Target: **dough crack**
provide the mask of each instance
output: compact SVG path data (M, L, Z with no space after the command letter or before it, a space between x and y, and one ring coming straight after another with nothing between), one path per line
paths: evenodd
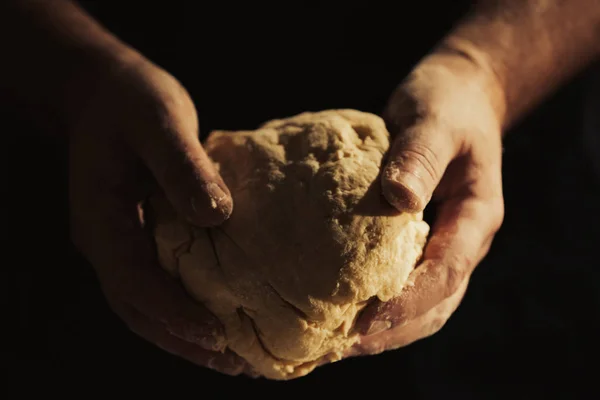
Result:
M277 290L270 281L267 284L273 292L274 293L278 296L281 301L287 306L298 316L302 319L307 320L305 321L309 324L313 324L314 322L315 321L311 321L307 314L299 308L284 298Z
M249 321L257 341L262 350L270 357L280 362L286 362L287 360L282 359L274 355L267 347L261 337L262 335L253 317L252 318L243 306L237 308L237 312L240 319L243 325L244 319L246 319Z
M190 253L193 242L193 238L191 234L189 239L176 248L174 249L172 254L174 262L174 272L177 277L180 273L180 257L187 253Z
M215 240L213 234L212 229L219 229L217 228L209 228L205 231L207 232L207 236L209 240L212 250L215 256L216 263L219 268L223 267L222 266L218 251L217 250Z
M212 161L220 166L219 171L236 204L232 215L224 225L210 228L192 228L189 222L173 218L173 212L159 210L153 231L161 265L172 272L171 259L178 259L177 267L183 286L221 321L225 329L227 347L244 359L261 375L271 379L291 379L308 374L325 360L338 360L357 341L356 322L368 304L379 299L383 301L400 295L413 268L422 255L429 228L420 214L400 213L381 198L380 167L390 146L390 137L383 120L378 116L353 110L328 110L320 112L306 112L293 117L266 122L258 130L233 132L213 131L205 142L205 149ZM194 239L189 243L189 229Z

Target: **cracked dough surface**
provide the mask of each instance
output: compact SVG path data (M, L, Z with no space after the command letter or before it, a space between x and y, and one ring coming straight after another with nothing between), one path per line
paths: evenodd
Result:
M254 131L213 131L206 142L205 148L231 191L235 208L230 219L219 228L203 229L195 228L175 217L159 200L153 199L156 216L154 231L161 265L180 279L190 293L212 311L223 323L229 348L247 360L259 374L271 379L289 379L309 374L322 360L335 361L358 339L352 328L359 312L375 296L384 301L399 294L410 272L421 255L429 228L420 215L398 214L381 196L379 173L383 156L389 146L389 137L383 120L374 115L353 110L329 110L313 113L307 112L289 118L269 121Z

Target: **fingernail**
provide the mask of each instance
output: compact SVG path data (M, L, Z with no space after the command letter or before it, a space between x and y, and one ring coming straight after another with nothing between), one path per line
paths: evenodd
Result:
M390 202L397 207L408 211L415 212L421 211L429 200L429 196L423 183L423 179L414 172L408 172L400 168L396 163L392 162L386 168L384 174L384 181L389 186L385 192L386 196Z
M369 327L366 333L366 336L373 335L384 331L390 329L392 325L391 321L374 321Z
M232 203L230 198L215 182L209 182L205 187L210 199L210 207L215 210L219 211L226 219L231 215L232 209Z

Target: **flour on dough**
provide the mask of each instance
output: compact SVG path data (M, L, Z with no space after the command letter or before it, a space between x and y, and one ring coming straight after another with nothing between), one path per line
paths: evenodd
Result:
M228 347L249 362L265 378L284 380L308 374L323 361L336 361L357 339L353 326L358 314L368 301L376 297L384 301L399 294L410 272L421 255L429 228L420 215L398 213L382 198L379 177L382 159L389 146L389 136L383 120L374 115L353 110L327 110L270 121L253 131L213 131L205 144L205 149L216 164L233 197L234 209L231 218L218 228L195 229L164 208L164 202L154 201L158 217L154 230L160 261L164 268L180 278L186 289L221 320L225 328Z

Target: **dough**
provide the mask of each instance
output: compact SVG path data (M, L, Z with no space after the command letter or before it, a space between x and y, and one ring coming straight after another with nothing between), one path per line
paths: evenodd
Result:
M220 227L208 229L193 228L164 209L164 202L153 201L157 213L154 232L161 265L180 279L190 293L212 311L225 326L228 347L248 361L258 373L267 378L282 380L307 375L323 361L337 361L359 338L353 331L354 322L362 308L375 297L385 301L399 294L410 272L420 257L429 229L421 214L399 214L383 199L379 182L379 173L382 159L389 146L389 138L384 122L378 116L353 110L326 110L267 122L257 130L236 132L214 131L208 138L205 147L232 193L234 208L231 218Z

